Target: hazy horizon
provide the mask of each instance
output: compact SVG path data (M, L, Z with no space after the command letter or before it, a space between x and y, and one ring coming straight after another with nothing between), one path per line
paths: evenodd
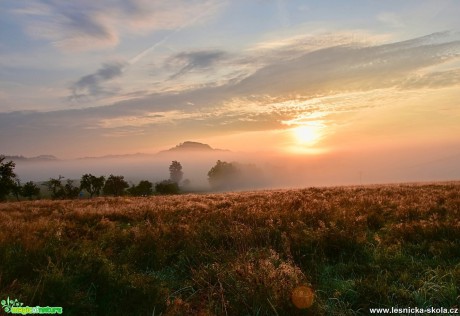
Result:
M460 6L453 0L369 1L285 1L172 0L167 2L142 0L65 2L39 0L35 2L4 0L0 5L0 154L31 156L49 154L67 161L42 164L18 163L17 172L23 179L38 180L38 176L55 177L61 173L68 177L89 172L123 174L134 177L145 174L153 178L167 171L167 162L155 158L149 174L149 159L111 160L90 163L71 161L77 158L140 153L153 154L186 141L195 141L234 152L228 159L255 164L266 171L268 186L321 185L456 180L460 179L460 66ZM184 158L184 169L199 183L206 183L205 173L215 162L214 157L203 161Z
M96 175L123 175L131 183L135 184L141 180L147 180L155 183L170 177L168 168L172 160L178 160L183 167L184 179L188 179L191 183L188 189L195 190L210 190L207 175L208 171L214 166L217 160L239 163L245 165L254 165L261 173L261 177L255 179L254 183L249 183L241 188L237 187L232 189L262 189L303 187L316 186L361 185L410 182L453 181L460 179L460 174L457 163L460 155L453 150L450 154L446 153L442 159L436 159L440 155L423 156L420 152L406 151L392 157L382 157L378 151L364 154L360 153L344 152L332 154L326 154L308 158L265 153L264 155L230 152L170 152L160 155L148 155L41 161L16 161L16 173L22 182L31 181L40 182L63 175L66 179L79 180L83 174L90 173ZM416 160L400 159L418 153L424 158Z

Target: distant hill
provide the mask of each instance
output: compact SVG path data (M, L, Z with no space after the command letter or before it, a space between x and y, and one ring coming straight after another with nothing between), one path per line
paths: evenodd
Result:
M186 153L209 153L230 152L229 150L217 149L211 147L210 145L198 142L190 141L185 141L172 148L158 152L156 155L165 155L173 153L175 154ZM132 154L118 154L99 156L91 156L76 158L78 160L87 160L110 159L138 158L143 157L154 157L155 154L137 153ZM52 155L41 155L33 157L27 157L20 155L5 155L6 160L38 162L43 161L58 161L59 159Z
M59 160L58 158L52 155L41 155L33 157L27 157L20 155L5 155L5 160L20 161L54 161Z
M82 157L77 160L86 160L109 159L120 159L129 158L152 157L157 155L160 156L164 156L172 153L176 154L187 153L208 153L227 152L231 152L228 150L216 149L207 144L191 141L186 141L166 150L161 151L156 154L137 153L133 154L109 155L90 157Z
M113 155L95 156L81 157L76 159L81 160L85 160L104 159L112 159L127 158L131 158L146 157L153 156L150 154L140 153L137 153L133 154L127 154Z
M198 142L188 141L186 141L174 147L167 150L161 151L158 154L176 153L187 152L228 152L228 150L216 149L212 148L210 145Z

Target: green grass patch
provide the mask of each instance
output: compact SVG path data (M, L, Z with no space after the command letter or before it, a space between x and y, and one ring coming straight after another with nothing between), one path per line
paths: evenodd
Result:
M155 196L144 198L101 198L73 201L28 201L0 204L0 299L13 298L29 306L62 306L67 315L368 315L370 307L454 307L460 304L460 183L442 184L322 188L199 195ZM309 309L298 309L291 300L292 290L305 284L315 292L315 301Z

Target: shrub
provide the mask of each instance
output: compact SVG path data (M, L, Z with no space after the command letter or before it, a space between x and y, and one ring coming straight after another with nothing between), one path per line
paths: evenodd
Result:
M170 180L164 180L156 184L155 187L156 192L160 194L178 194L180 191L178 183L174 182Z
M150 182L146 180L141 180L137 186L133 185L127 190L130 195L135 196L147 196L152 194L153 192L153 184Z

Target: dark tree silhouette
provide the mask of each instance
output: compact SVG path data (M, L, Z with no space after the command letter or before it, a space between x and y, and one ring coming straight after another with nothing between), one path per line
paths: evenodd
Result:
M64 191L64 197L69 199L73 199L78 197L80 191L79 187L74 186L73 184L73 180L68 179L65 184L63 189Z
M20 199L20 197L22 190L21 182L19 178L15 178L15 180L11 188L11 193L16 199L18 202Z
M89 193L91 198L95 195L97 196L100 195L101 191L104 186L105 182L105 177L103 176L97 177L91 174L85 174L81 177L80 184L80 188L81 190L85 190Z
M64 198L66 194L65 193L64 188L62 184L62 179L64 179L64 177L60 175L59 176L56 180L56 178L50 178L49 181L45 182L45 184L50 192L51 192L51 196L53 200L54 199Z
M39 197L40 193L40 188L35 184L31 181L28 182L27 182L22 186L22 190L21 195L29 199L30 201L35 195L35 197Z
M0 200L5 200L6 198L9 194L14 188L16 184L16 174L14 173L15 163L12 161L4 162L5 158L4 156L0 156Z
M141 180L137 186L133 185L127 190L130 195L137 196L145 196L152 195L153 191L153 184L150 182L146 180Z
M174 182L170 180L164 180L156 184L155 187L156 192L162 194L177 194L180 192L179 187L177 182Z
M170 175L170 179L171 181L176 183L179 184L182 179L183 176L182 167L179 161L172 161L171 165L169 167Z
M124 176L116 176L111 174L106 181L104 186L103 189L104 194L107 195L120 196L124 194L124 189L129 188L129 184L124 180Z

